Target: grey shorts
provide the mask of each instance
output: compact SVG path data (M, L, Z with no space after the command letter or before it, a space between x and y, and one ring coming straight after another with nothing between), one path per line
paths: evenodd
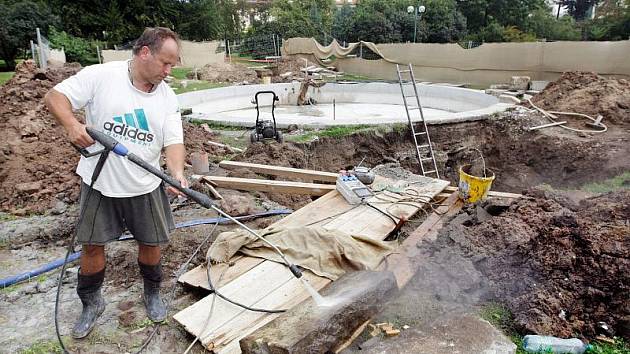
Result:
M123 198L115 198L104 196L98 191L94 189L89 193L90 187L82 182L81 191L80 209L84 214L81 222L77 227L77 243L84 245L102 245L118 239L126 228L140 244L157 245L167 243L169 231L175 228L169 202L163 187L159 186L152 192L139 196Z

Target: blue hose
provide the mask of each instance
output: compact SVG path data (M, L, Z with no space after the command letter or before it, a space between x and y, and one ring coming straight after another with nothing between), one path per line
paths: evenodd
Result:
M2 279L0 279L0 288L5 288L14 284L37 277L37 276L62 266L65 258L61 258L39 267L33 270L13 276ZM215 224L213 223L226 224L232 222L229 218L222 217L216 218L209 218L192 220L176 224L174 228L183 228L207 224ZM235 217L236 220L251 219L260 217L291 214L293 211L289 209L277 209L265 212L257 213L245 216ZM81 252L79 251L71 254L68 258L68 263L72 262L80 258ZM129 234L125 234L120 237L118 241L133 239L133 236Z

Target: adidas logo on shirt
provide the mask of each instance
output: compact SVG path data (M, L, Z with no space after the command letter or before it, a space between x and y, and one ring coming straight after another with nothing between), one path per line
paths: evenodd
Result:
M113 117L113 122L105 122L103 128L107 131L126 137L130 139L148 143L153 141L154 135L149 132L149 128L145 113L143 109L135 109L134 114L130 113L126 113L122 116L117 116Z

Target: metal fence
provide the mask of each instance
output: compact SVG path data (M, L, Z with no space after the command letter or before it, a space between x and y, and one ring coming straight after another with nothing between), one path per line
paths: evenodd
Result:
M461 41L457 43L463 48L466 49L470 49L478 47L482 45L483 43L484 42L468 41Z
M270 57L277 57L281 56L282 39L279 35L271 34L272 35L249 36L251 37L225 39L217 49L217 52L225 52L227 57L236 56L250 56L255 59L264 59Z

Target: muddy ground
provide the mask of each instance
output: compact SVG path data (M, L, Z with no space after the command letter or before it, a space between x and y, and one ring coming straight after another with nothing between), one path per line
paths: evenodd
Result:
M628 226L630 196L627 191L593 197L580 192L556 193L530 187L546 184L555 189L568 190L622 174L630 167L629 121L623 120L610 121L608 132L600 135L576 134L557 127L532 132L526 128L548 122L542 116L517 108L482 121L430 127L441 177L456 183L460 164L479 161L475 148L482 152L487 167L497 174L492 189L510 192L526 191L530 198L516 202L505 211L480 222L464 210L433 242L422 244L423 256L415 261L420 271L398 299L394 299L381 318L398 318L399 322L426 328L449 312L468 311L487 301L499 301L511 308L522 331L591 338L600 331L598 322L604 322L618 335L627 336L628 306ZM2 87L0 95L21 103L0 108L0 123L12 138L3 146L0 205L5 213L0 228L0 277L10 276L62 256L76 216L77 179L71 172L77 156L40 102L42 93L31 96ZM364 158L366 167L395 162L417 173L416 161L407 132L397 128L377 129L338 138L321 138L311 143L253 144L242 155L205 143L209 140L221 141L220 133L187 123L185 129L188 152L205 150L213 162L229 156L237 160L335 172L358 164ZM75 352L118 353L137 349L150 330L145 319L135 249L128 241L109 245L105 293L109 304L94 333L83 341L68 341ZM49 273L42 278L0 291L0 352L17 352L38 342L55 343L52 319L56 273ZM237 215L286 207L297 209L311 201L310 197L262 193L245 193L219 189L227 200L221 205ZM165 273L170 276L165 288L170 288L181 265L213 228L207 225L177 230L164 251ZM193 338L180 326L171 320L149 346L148 352L183 352ZM75 293L76 266L68 274L61 306L62 334L67 334L81 307ZM178 286L173 304L174 311L192 304L205 294ZM42 119L36 135L19 131L24 124L12 123L9 118L23 111L32 120ZM178 222L214 215L190 204L174 211ZM42 79L49 88L57 79L28 71L19 85ZM249 171L224 171L212 164L212 174L264 178ZM266 227L280 216L248 222L251 227ZM16 188L19 183L38 183L41 188ZM407 223L402 238L419 223ZM203 252L187 268L203 262ZM55 141L41 136L54 132ZM193 352L202 352L198 344ZM233 226L219 226L224 231Z

